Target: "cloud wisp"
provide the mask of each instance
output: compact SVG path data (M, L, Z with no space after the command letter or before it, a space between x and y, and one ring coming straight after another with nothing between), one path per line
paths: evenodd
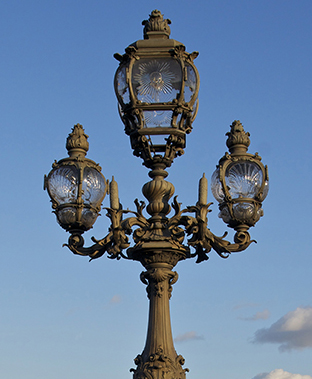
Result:
M265 320L269 318L270 317L270 313L268 309L266 309L260 312L255 313L253 316L249 317L239 317L239 319L246 321L250 321Z
M176 343L183 342L193 340L203 340L204 338L203 336L199 336L195 331L190 331L183 334L181 334L174 338L174 342L178 342Z
M268 328L265 328L257 330L252 341L254 343L272 343L279 344L279 350L282 352L294 350L302 350L306 348L312 348L312 307L298 307L296 310L289 312Z
M244 308L252 308L257 307L260 305L257 303L251 303L246 302L244 303L240 303L234 306L233 309L234 310L238 310Z
M259 374L252 379L312 379L312 376L308 375L294 374L287 372L281 369L277 369L275 370L274 370L269 373L265 373Z
M117 294L115 295L111 298L109 303L112 304L117 304L121 302L121 300L122 300L120 295Z

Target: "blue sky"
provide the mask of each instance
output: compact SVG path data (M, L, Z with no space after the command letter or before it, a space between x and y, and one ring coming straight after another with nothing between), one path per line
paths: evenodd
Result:
M201 78L199 112L187 141L185 154L176 160L170 169L168 178L175 186L179 201L186 206L196 203L198 181L204 171L209 179L225 149L225 134L233 120L239 119L251 136L250 152L258 152L269 167L270 193L264 204L264 216L250 232L258 243L224 261L211 251L209 261L198 265L189 260L178 264L179 281L175 284L171 301L172 326L177 352L185 357L190 379L208 378L221 379L311 379L312 317L311 278L312 255L309 237L311 233L311 151L312 87L311 66L312 56L311 1L268 0L172 1L90 1L2 0L1 4L0 125L2 134L1 229L0 302L0 377L6 379L125 378L145 343L148 303L144 286L139 281L140 265L135 262L109 260L105 257L89 263L87 258L75 256L61 246L69 237L56 223L47 195L43 190L43 175L49 173L53 161L66 157L65 140L74 124L81 123L89 137L90 148L88 157L100 163L106 178L114 176L118 183L120 200L125 208L134 208L133 199L142 198L141 187L149 178L139 159L133 156L118 113L113 87L113 77L118 64L112 56L143 36L141 23L153 9L159 9L171 22L171 37L185 44L188 52L196 50L201 53L195 62ZM84 236L88 245L92 234L99 239L106 234L109 224L103 211L93 229ZM220 235L228 228L218 217L218 208L214 203L208 224L213 233Z

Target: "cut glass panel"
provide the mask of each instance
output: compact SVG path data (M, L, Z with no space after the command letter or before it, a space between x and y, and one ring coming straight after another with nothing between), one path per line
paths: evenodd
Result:
M130 103L130 98L129 89L126 77L126 68L125 66L121 66L118 70L116 76L116 81L118 94L120 95L125 105L126 104Z
M59 204L71 203L75 203L77 199L78 189L78 171L75 167L71 166L62 166L55 170L50 177L48 181L48 185L52 198Z
M57 214L57 217L60 224L67 225L69 226L74 224L76 221L76 209L73 207L66 207L61 209L60 209Z
M182 80L182 72L180 64L176 60L164 58L156 59L144 59L144 58L134 63L132 74L132 83L135 94L140 101L148 103L157 103L170 102L176 98L180 92Z
M262 172L259 166L252 162L244 162L246 161L233 164L227 171L225 175L225 182L229 189L230 194L233 199L242 197L245 198L255 198L259 192L262 184L263 178Z
M186 63L187 75L187 79L185 83L184 92L184 96L185 102L190 102L196 90L196 86L197 84L196 79L196 75L194 70L191 66Z
M220 171L218 167L214 172L211 179L211 190L213 195L218 202L222 202L224 198L225 195L224 194L221 183L219 178L220 176Z
M85 167L83 174L82 191L83 189L82 198L84 203L92 205L96 207L99 206L103 199L105 190L105 184L103 176L100 172L93 168Z
M90 229L96 221L98 214L92 210L88 208L84 208L82 211L81 220L82 224L87 228L85 229Z
M157 127L171 127L172 111L165 111L157 110L159 111L154 110L156 111L145 111L143 112L144 118L144 127L152 128Z

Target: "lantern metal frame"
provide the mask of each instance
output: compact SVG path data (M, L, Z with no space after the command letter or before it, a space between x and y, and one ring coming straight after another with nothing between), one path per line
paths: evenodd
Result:
M109 181L105 179L100 166L92 160L85 157L89 148L89 144L87 140L88 136L84 132L82 125L76 124L69 135L66 142L66 147L68 151L69 157L56 161L52 165L52 170L44 178L44 190L47 190L52 202L52 207L59 223L61 227L70 232L82 233L90 229L92 226L86 226L82 221L82 215L83 209L90 209L96 216L93 223L95 222L101 209L101 205L109 189ZM54 195L51 191L49 184L49 180L58 169L65 166L74 167L77 171L77 196L75 202L71 202L61 203L56 200ZM84 172L87 167L95 170L102 176L105 187L101 198L98 202L98 206L94 206L83 201L83 182ZM70 224L62 222L59 213L61 211L66 208L72 208L76 210L76 221Z
M196 116L198 107L199 75L193 60L198 56L198 52L186 53L184 44L169 38L170 32L169 24L172 22L164 17L157 9L150 14L150 19L142 22L144 29L144 39L135 42L125 49L125 54L120 56L117 52L114 56L120 63L115 75L114 84L115 91L119 104L120 117L125 125L125 132L129 135L134 155L141 157L147 167L152 168L153 162L162 160L168 168L175 157L184 153L185 143L185 135L191 132L193 122ZM139 100L135 94L132 81L133 68L137 62L146 59L158 60L165 59L171 59L179 64L181 71L181 85L177 97L167 102L144 102ZM172 115L170 127L157 126L153 127L146 127L144 123L144 112L157 112L159 111L171 111ZM192 68L195 78L195 90L188 102L184 99L185 86L188 79L188 66ZM125 80L129 91L129 102L125 103L118 89L118 75L124 69ZM165 143L153 145L149 136L168 136ZM161 159L159 153L163 153Z
M264 193L265 186L268 185L268 170L267 166L264 166L258 153L253 154L247 153L248 147L250 143L249 133L244 131L242 124L239 120L235 120L231 125L231 132L226 133L228 138L226 143L229 149L230 153L226 153L220 160L216 170L219 170L219 178L224 196L224 200L218 204L221 213L226 208L227 208L230 218L228 225L230 227L240 231L247 230L257 222L263 214L260 210L262 207L262 203L265 198ZM232 198L229 187L226 182L226 174L233 165L244 162L251 164L255 164L261 172L262 181L259 189L254 198L250 198L242 197ZM234 206L237 204L251 204L253 208L253 215L242 220L237 218L234 213Z

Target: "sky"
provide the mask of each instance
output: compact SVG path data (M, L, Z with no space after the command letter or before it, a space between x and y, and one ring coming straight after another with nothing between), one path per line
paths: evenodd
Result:
M54 161L66 157L65 140L74 124L81 123L89 137L90 148L88 157L101 164L104 176L111 181L113 175L118 183L120 200L124 208L135 209L134 198L144 199L140 189L148 180L148 171L133 154L118 113L112 80L119 63L112 57L115 52L122 53L129 44L142 38L142 23L155 8L171 20L171 37L185 44L187 52L200 51L195 63L200 75L199 110L183 156L176 159L168 173L179 202L186 206L197 202L198 182L204 171L209 180L219 160L226 152L225 134L233 120L240 120L251 136L250 153L258 152L269 168L270 184L269 194L263 205L264 215L250 233L257 243L225 260L212 251L208 261L198 264L191 259L179 263L175 268L179 275L170 303L173 334L177 353L185 356L188 379L312 379L312 307L311 284L312 253L309 238L311 234L311 179L312 59L311 26L312 4L310 0L266 0L172 1L28 0L1 0L0 114L2 171L0 206L1 255L0 274L0 378L7 379L130 378L134 359L144 348L147 324L148 304L145 288L138 278L143 269L138 262L110 260L105 256L89 263L88 258L75 256L63 246L69 236L56 222L47 193L43 189L43 176L49 172ZM214 201L209 218L209 229L219 237L228 229L230 241L234 235L218 216L218 207L209 190L208 201ZM85 234L86 246L91 245L91 237L103 238L109 227L109 222L103 210L93 229ZM109 200L105 197L103 206L108 206Z

